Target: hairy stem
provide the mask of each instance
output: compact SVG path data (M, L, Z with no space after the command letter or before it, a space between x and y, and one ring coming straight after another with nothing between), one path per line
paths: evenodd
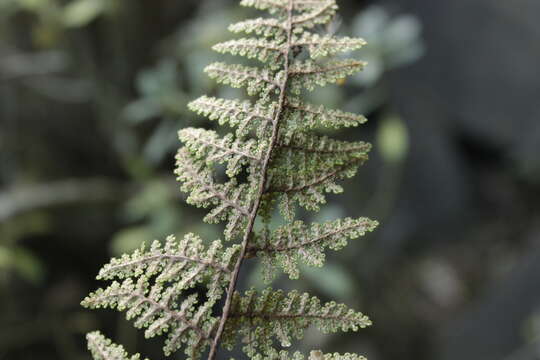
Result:
M248 224L243 239L241 252L231 275L231 280L227 292L227 294L220 322L209 353L208 360L214 360L216 355L226 322L229 316L232 303L232 299L237 285L239 273L247 251L251 234L257 217L258 212L268 181L267 175L273 151L277 147L280 122L285 111L286 98L286 94L290 76L290 56L292 40L292 36L293 0L289 0L287 11L287 40L286 49L284 55L284 66L285 76L280 87L280 93L278 107L273 120L273 126L271 140L268 150L264 158L262 168L262 177L259 185L259 189L253 207L249 216Z

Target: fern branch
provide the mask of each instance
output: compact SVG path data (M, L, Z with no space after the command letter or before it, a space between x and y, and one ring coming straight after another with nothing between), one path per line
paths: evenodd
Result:
M284 194L300 192L318 186L335 179L346 177L351 177L355 175L351 173L351 169L352 170L356 171L356 167L361 163L361 159L356 159L350 163L331 170L315 178L311 178L307 181L299 184L294 184L290 186L269 188L267 192L270 193L286 193Z
M355 239L372 231L378 226L378 222L365 218L354 219L346 218L320 224L314 223L309 228L301 220L283 226L274 231L269 238L259 236L255 238L255 243L248 246L247 258L259 256L263 259L265 266L265 277L267 281L271 280L274 268L279 266L293 279L297 279L299 275L298 263L302 262L310 266L322 267L326 256L324 252L326 248L338 251L345 247L348 239Z
M301 131L310 130L318 128L332 128L337 129L343 127L355 127L368 121L364 116L337 110L333 110L327 109L323 106L318 106L307 104L296 98L289 98L288 100L287 107L289 111L287 122L287 127L288 131L300 130Z
M315 1L298 1L297 5L303 4L305 9L314 9L314 10L305 14L298 16L293 19L293 25L297 26L312 27L318 24L323 24L328 22L335 14L337 10L337 6L334 0L329 0L325 1L319 1L317 5Z
M214 45L213 50L222 53L228 53L234 55L240 55L249 58L255 58L263 62L270 62L277 63L279 60L285 53L285 48L275 41L264 40L256 38L245 38L243 39L232 40Z
M314 90L315 86L324 86L329 83L335 83L339 80L360 71L365 67L367 63L350 59L348 60L343 60L331 61L325 64L319 64L312 61L298 62L292 67L291 74L293 78L291 82L291 89L295 94L299 94L303 88L310 91Z
M169 236L163 247L159 241L155 241L148 250L143 245L131 255L124 255L120 258L116 258L102 268L97 278L101 280L123 279L143 274L147 279L157 275L156 282L175 282L175 287L183 289L192 287L197 283L208 277L214 280L208 284L209 292L209 297L218 297L222 284L228 281L231 271L231 266L238 252L238 246L233 246L223 251L221 241L214 241L207 251L204 247L201 238L193 234L187 234L180 242L173 236Z
M269 352L273 347L273 339L278 339L283 347L289 347L293 338L301 339L305 329L313 325L325 333L339 331L356 331L371 325L369 318L361 313L355 312L344 305L333 302L322 305L317 297L311 297L307 293L301 294L296 291L292 291L287 294L280 290L265 289L260 295L254 290L247 291L244 296L235 293L233 304L227 326L227 334L230 334L224 343L231 344L235 342L236 334L242 335L248 340L244 349L251 357L258 351Z
M323 36L316 34L305 32L296 41L295 39L294 45L300 47L307 47L310 53L311 58L314 59L331 55L334 55L338 53L356 50L367 44L364 39L346 37L340 38L328 35Z
M181 148L176 157L178 166L175 172L179 176L178 180L183 182L183 189L187 192L192 192L187 201L191 204L202 207L206 207L213 204L218 206L220 202L228 207L232 208L244 215L248 215L249 212L243 204L233 198L229 198L226 194L235 188L239 188L234 183L224 186L221 184L216 184L212 178L210 170L202 163L198 163L191 158L187 152L187 149ZM217 203L212 200L218 199ZM239 194L241 191L237 191Z
M257 18L255 19L247 20L233 24L229 26L229 31L236 33L245 32L243 33L249 34L253 33L267 37L280 39L282 35L286 33L286 28L278 19L272 18Z
M308 360L366 360L366 358L355 354L347 353L343 354L335 353L324 354L321 350L315 350L310 352ZM301 353L297 351L292 354L284 350L278 352L278 351L273 350L265 353L261 356L261 360L304 360L305 356Z
M286 94L289 83L290 69L290 58L292 35L293 0L288 0L287 15L287 36L286 51L284 57L284 70L285 76L279 88L280 92L278 106L273 123L273 127L270 142L263 164L261 172L262 176L260 182L256 199L255 204L249 217L248 223L244 237L242 241L242 249L234 270L232 275L232 279L229 286L221 320L211 348L208 360L214 360L216 356L218 347L226 325L231 307L240 269L242 265L249 243L251 235L268 180L267 175L269 169L271 157L278 140L279 128L282 117L285 112Z
M165 344L164 351L167 355L180 348L182 343L186 343L186 354L195 359L202 350L201 345L210 343L210 333L215 323L216 319L211 316L211 303L205 303L195 314L194 307L197 301L196 295L192 295L182 302L179 310L174 309L175 300L179 295L180 287L169 287L164 289L162 284L157 283L150 288L147 277L141 276L136 284L129 278L120 283L114 282L105 289L99 289L95 292L90 294L82 303L83 306L90 308L108 307L114 309L122 310L127 309L126 315L127 319L135 319L134 325L139 328L146 327L145 336L149 338L167 332L169 333Z
M260 10L271 10L273 13L277 10L288 10L288 0L242 0L240 3L241 6L254 7Z
M257 163L261 163L261 145L254 139L248 140L234 139L233 135L229 134L223 138L219 137L216 132L202 129L186 128L179 132L180 139L197 159L201 159L210 165L215 162L222 164L227 162L227 175L232 178L238 174L241 170L242 165L246 165L252 162Z
M240 138L244 137L250 129L258 129L258 133L262 133L261 129L265 129L267 125L273 121L273 112L266 107L259 103L253 105L248 101L243 101L220 99L212 97L203 96L188 105L191 110L198 113L209 117L210 120L218 120L220 125L228 123L234 127L238 127L237 136ZM269 109L276 108L272 104Z
M261 70L257 68L240 65L228 65L220 62L209 65L204 69L212 79L216 79L220 83L237 88L242 87L246 87L249 95L253 95L262 94L267 96L273 91L280 88L280 84L268 70Z
M364 142L351 142L334 140L325 136L318 136L300 132L288 137L284 137L280 142L279 146L284 149L287 149L315 154L336 155L330 159L340 159L340 155L347 155L359 157L367 156L367 154L371 149L371 144Z
M240 4L243 6L247 6L254 7L260 10L269 10L273 13L277 11L281 11L286 12L288 8L288 0L242 0ZM335 5L335 0L294 0L293 5L295 10L301 11L324 8L324 10L321 9L321 11L327 10L329 5ZM293 21L292 25L299 25L299 23Z

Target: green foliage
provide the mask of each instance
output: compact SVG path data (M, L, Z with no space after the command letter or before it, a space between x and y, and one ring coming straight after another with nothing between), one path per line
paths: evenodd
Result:
M224 237L235 244L224 250L220 241L214 241L207 250L198 236L189 233L181 242L170 236L163 246L155 241L149 249L143 247L131 254L114 259L101 270L98 280L115 280L112 284L89 295L82 304L91 308L109 307L125 312L137 328L145 328L145 336L167 335L164 350L166 356L182 348L190 359L197 360L209 349L208 360L214 360L219 347L233 349L240 339L246 354L253 359L303 359L300 353L289 354L280 349L291 345L292 340L302 338L306 328L313 326L325 333L340 331L356 331L372 324L366 316L333 302L322 305L318 298L295 291L285 294L282 290L247 291L243 296L236 291L239 273L246 259L258 258L266 265L266 277L269 282L275 267L280 267L292 278L300 277L299 262L319 267L324 264L326 249L339 250L345 247L348 240L358 238L375 229L378 223L366 218L346 218L320 224L308 224L296 219L296 207L317 211L326 202L325 193L342 193L339 181L354 176L358 167L367 160L371 145L363 142L345 142L318 135L312 130L358 126L367 120L362 116L304 103L302 94L319 86L334 83L363 69L366 63L349 59L323 59L329 56L358 49L366 43L363 39L341 38L309 31L317 25L329 23L338 9L334 0L242 0L242 5L270 11L275 17L250 20L231 25L231 31L260 35L261 37L232 40L213 46L219 52L242 56L264 62L263 66L232 65L220 62L209 65L205 71L217 82L246 90L255 101L240 101L203 96L189 104L189 109L236 130L223 136L219 132L190 128L180 131L179 136L184 145L176 156L176 174L189 204L209 210L203 221L210 223L225 223ZM127 359L122 348L94 333L89 335L89 345L96 359ZM316 351L311 353L310 360L362 359L355 355L326 354ZM284 220L283 226L272 228L269 220L279 210ZM201 285L206 287L206 294L200 294Z

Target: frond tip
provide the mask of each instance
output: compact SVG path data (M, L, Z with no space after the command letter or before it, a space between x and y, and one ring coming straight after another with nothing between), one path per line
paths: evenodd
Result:
M88 333L86 337L88 346L94 360L140 360L140 355L138 354L129 357L127 353L124 348L120 345L115 344L110 340L104 337L99 331Z

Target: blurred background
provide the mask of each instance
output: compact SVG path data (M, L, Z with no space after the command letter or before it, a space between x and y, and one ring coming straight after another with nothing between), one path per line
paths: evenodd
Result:
M346 187L346 196L334 196L321 213L310 216L317 221L344 216L370 216L383 224L372 236L352 242L346 251L331 254L324 269L305 269L302 281L277 278L275 286L309 290L326 300L338 299L370 315L375 326L356 334L329 336L310 331L301 348L366 354L372 360L394 359L407 360L540 360L540 29L538 0L479 0L457 1L407 0L339 0L342 9L337 34L363 37L371 44L354 55L371 63L365 73L312 93L310 101L367 115L371 122L352 133L333 135L371 141L376 145L370 161ZM202 224L202 212L185 205L172 173L179 127L216 125L187 111L186 102L205 93L228 97L243 93L217 86L202 73L203 67L220 57L209 50L210 46L231 37L225 30L228 24L256 14L231 0L0 0L0 360L73 360L90 358L85 349L84 333L98 328L132 352L138 351L154 359L161 359L161 339L146 341L115 311L86 311L79 306L80 299L100 285L94 279L101 265L114 256L139 246L144 241L196 231L209 241L220 237L220 227ZM261 285L256 266L249 265L241 280L242 286Z

